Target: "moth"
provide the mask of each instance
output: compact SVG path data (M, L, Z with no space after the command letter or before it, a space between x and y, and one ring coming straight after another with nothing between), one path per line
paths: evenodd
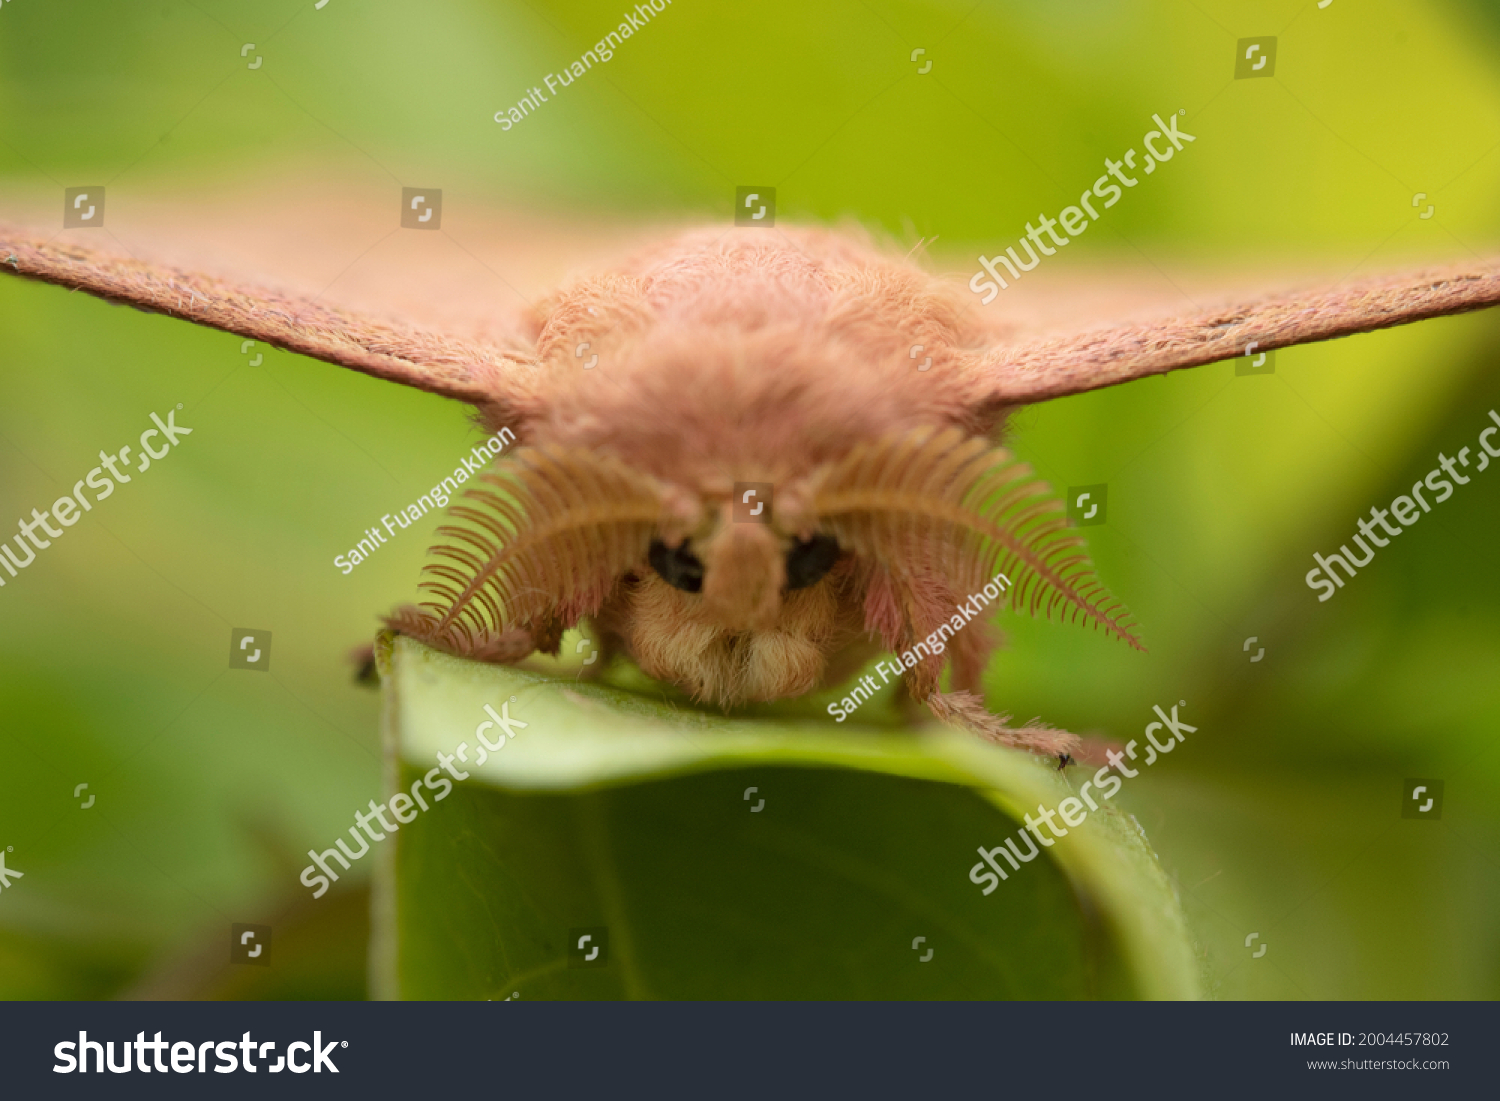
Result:
M420 586L425 597L390 614L390 626L452 654L501 664L559 650L561 633L588 618L604 651L625 656L651 677L723 706L788 698L844 682L880 651L914 655L899 673L906 692L939 719L990 740L1067 760L1078 739L1040 723L1017 726L986 709L977 689L998 637L984 616L955 615L970 596L1003 575L1005 607L1091 626L1140 648L1134 621L1098 580L1082 541L1048 487L1001 445L1007 417L1022 406L1183 368L1489 306L1500 300L1500 277L1481 265L1268 296L1191 315L1019 341L965 290L848 232L778 226L774 231L710 227L680 233L551 294L500 341L468 341L326 306L314 300L0 229L0 271L71 287L469 403L488 432L511 428L522 446L504 453L452 507Z

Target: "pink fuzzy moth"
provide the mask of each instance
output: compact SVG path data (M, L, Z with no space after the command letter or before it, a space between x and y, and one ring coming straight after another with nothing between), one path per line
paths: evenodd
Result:
M466 342L280 294L0 229L0 269L182 318L471 404L489 431L511 428L524 446L501 457L452 509L422 586L428 599L393 612L389 624L447 652L499 663L558 651L561 633L590 617L604 646L633 660L644 673L724 706L794 697L847 678L878 651L906 651L950 622L956 605L1003 572L1010 607L1089 623L1139 648L1130 619L1098 582L1083 547L1045 485L998 444L1008 414L1023 405L1245 354L1248 344L1267 351L1496 304L1500 279L1482 265L1264 298L1190 316L1017 344L959 289L843 233L779 229L690 231L552 295L505 344ZM997 636L977 620L901 674L906 690L941 719L989 739L1066 758L1078 739L1042 725L1011 727L975 694ZM736 511L736 485L770 486L766 508ZM586 372L583 346L608 372Z

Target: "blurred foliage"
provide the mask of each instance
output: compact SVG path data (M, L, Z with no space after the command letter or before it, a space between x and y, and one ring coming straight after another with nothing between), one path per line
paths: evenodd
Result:
M1212 0L1038 5L1015 3L673 4L608 62L506 135L490 117L588 47L622 18L614 3L268 3L12 3L0 7L0 215L77 183L108 183L111 201L327 163L409 183L443 182L449 204L545 206L634 218L666 212L726 218L736 183L774 183L783 219L864 222L905 243L940 234L939 268L967 274L975 252L1010 242L1038 211L1056 212L1168 110L1199 140L1110 211L1094 232L1026 278L1043 291L1092 266L1241 263L1272 271L1315 261L1352 274L1419 260L1488 254L1496 237L1500 82L1494 12L1485 5ZM1275 375L1236 377L1228 363L1053 403L1022 416L1015 447L1057 486L1109 483L1109 523L1087 531L1103 578L1144 624L1148 657L1082 632L1005 617L1012 647L993 663L990 705L1105 738L1137 737L1152 704L1182 699L1198 738L1123 794L1166 862L1226 997L1495 998L1500 992L1500 808L1496 764L1496 486L1484 474L1402 536L1326 605L1301 581L1312 559L1473 435L1499 397L1500 322L1479 314L1278 354ZM434 516L345 578L328 564L375 517L412 498L476 439L459 406L277 352L248 369L233 338L14 280L0 280L0 519L29 515L179 402L193 437L81 522L0 593L0 837L22 879L0 893L0 997L102 997L165 989L211 996L253 989L227 964L189 966L235 922L287 922L287 944L261 994L358 995L365 938L357 880L310 904L347 917L297 916L289 873L381 790L377 695L353 685L345 652L372 634L376 614L411 596ZM1411 775L1446 778L1442 822L1400 820L1400 785ZM1275 79L1230 80L1237 38L1279 35ZM274 631L268 674L225 669L231 627ZM344 960L341 975L310 979L292 959ZM265 67L248 73L239 49L253 41ZM1410 200L1422 191L1438 217L1417 220ZM1241 644L1254 634L1268 653L1252 666ZM1243 939L1254 931L1270 949L1253 961ZM83 811L71 792L86 781L97 803ZM916 75L916 47L935 65Z

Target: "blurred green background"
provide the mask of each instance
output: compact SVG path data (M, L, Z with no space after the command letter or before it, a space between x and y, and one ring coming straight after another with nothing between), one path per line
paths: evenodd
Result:
M1500 212L1500 21L1481 3L1191 2L711 4L677 0L595 72L506 134L491 119L621 21L615 3L171 2L128 5L14 0L0 8L0 221L60 206L63 186L107 183L112 211L157 193L215 190L324 162L367 174L377 187L443 185L447 214L468 203L622 222L692 217L726 222L736 184L775 184L783 221L865 224L905 246L938 234L934 267L967 279L975 255L1012 243L1038 211L1054 214L1168 111L1199 140L1111 209L1090 234L1025 278L1029 292L1061 294L1085 271L1323 270L1339 276L1493 253ZM0 997L362 997L365 896L349 879L312 904L295 873L380 787L377 695L352 683L345 654L372 634L376 615L411 597L434 516L345 577L328 565L370 522L416 498L479 437L458 405L277 351L250 369L232 337L17 280L0 280L0 520L30 515L171 408L194 435L86 517L0 593L0 844L19 879L0 893ZM1005 617L1011 646L993 663L990 706L1104 738L1138 738L1153 705L1182 700L1198 735L1123 795L1177 883L1221 998L1492 998L1500 994L1500 584L1494 570L1500 473L1481 475L1397 540L1326 605L1302 581L1313 554L1348 540L1357 519L1473 440L1500 399L1500 316L1480 314L1278 353L1274 375L1237 377L1228 363L1052 403L1017 418L1014 447L1056 486L1108 483L1108 522L1087 532L1102 577L1143 624L1146 657L1080 630ZM229 967L223 945L231 921L275 924L275 967ZM269 675L226 669L231 627L274 632ZM1441 822L1400 818L1402 781L1413 776L1445 780ZM1278 36L1274 78L1232 80L1238 38ZM239 48L253 41L268 67L248 72Z

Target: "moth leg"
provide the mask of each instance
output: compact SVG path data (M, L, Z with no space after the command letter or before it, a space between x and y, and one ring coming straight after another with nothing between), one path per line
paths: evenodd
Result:
M513 628L486 640L471 652L461 655L475 660L499 664L512 664L520 661L539 650L545 650L531 632L520 628Z
M479 661L501 664L514 664L539 650L556 654L561 634L561 627L553 620L543 620L533 625L531 629L516 627L478 638L450 632L440 638L435 636L433 616L428 612L413 605L403 605L384 618L387 627L449 653Z
M1008 716L996 716L986 710L978 693L983 672L993 651L1003 645L1004 635L987 622L973 622L949 643L951 687L955 690L945 695L935 693L928 698L929 707L941 718L945 717L939 709L948 705L932 703L938 698L948 702L960 695L970 697L981 713L976 721L965 717L970 713L964 709L955 725L970 729L989 740L1002 744L1018 746L1058 757L1060 770L1073 762L1070 751L1079 741L1067 731L1057 731L1036 722L1019 728L1007 726ZM1061 743L1061 749L1052 747Z
M982 676L994 651L1004 644L1004 636L992 624L976 619L949 641L947 655L949 662L951 688L955 691L979 692Z
M916 696L907 680L903 677L897 684L894 695L893 706L897 713L906 724L914 726L926 717L927 710Z
M379 687L379 677L375 661L373 644L367 643L349 650L345 658L354 668L353 682L364 687Z
M1009 715L997 715L988 711L981 698L967 690L946 693L934 692L925 699L927 706L938 719L951 726L966 730L994 743L1021 748L1063 760L1079 745L1079 737L1069 732L1052 728L1034 721L1019 727L1009 726Z
M884 652L882 647L873 641L866 639L861 639L848 644L837 650L829 657L823 676L819 683L819 687L831 687L845 684L864 668L872 658Z
M914 698L923 702L935 717L948 725L968 731L994 743L1026 749L1036 753L1062 759L1079 745L1078 737L1066 731L1057 730L1036 722L1017 727L1009 726L1009 715L994 715L985 707L982 697L964 688L948 692L940 691L939 676L944 656L935 655L921 661L903 675L903 681ZM980 635L969 644L987 654L993 643L993 635ZM955 681L964 679L964 662L957 662ZM976 669L971 676L974 681L978 679ZM970 654L966 656L971 662L976 655ZM971 623L971 629L983 625ZM954 641L964 636L962 631Z
M948 725L965 730L993 743L1026 749L1039 754L1064 759L1080 743L1076 735L1035 722L1016 727L1009 725L1009 716L990 713L976 691L990 656L1002 641L1001 633L987 622L975 621L949 639L947 653L922 660L903 675L902 682L912 698L925 704L932 714ZM951 671L952 692L941 692L939 682L940 672L946 660Z

